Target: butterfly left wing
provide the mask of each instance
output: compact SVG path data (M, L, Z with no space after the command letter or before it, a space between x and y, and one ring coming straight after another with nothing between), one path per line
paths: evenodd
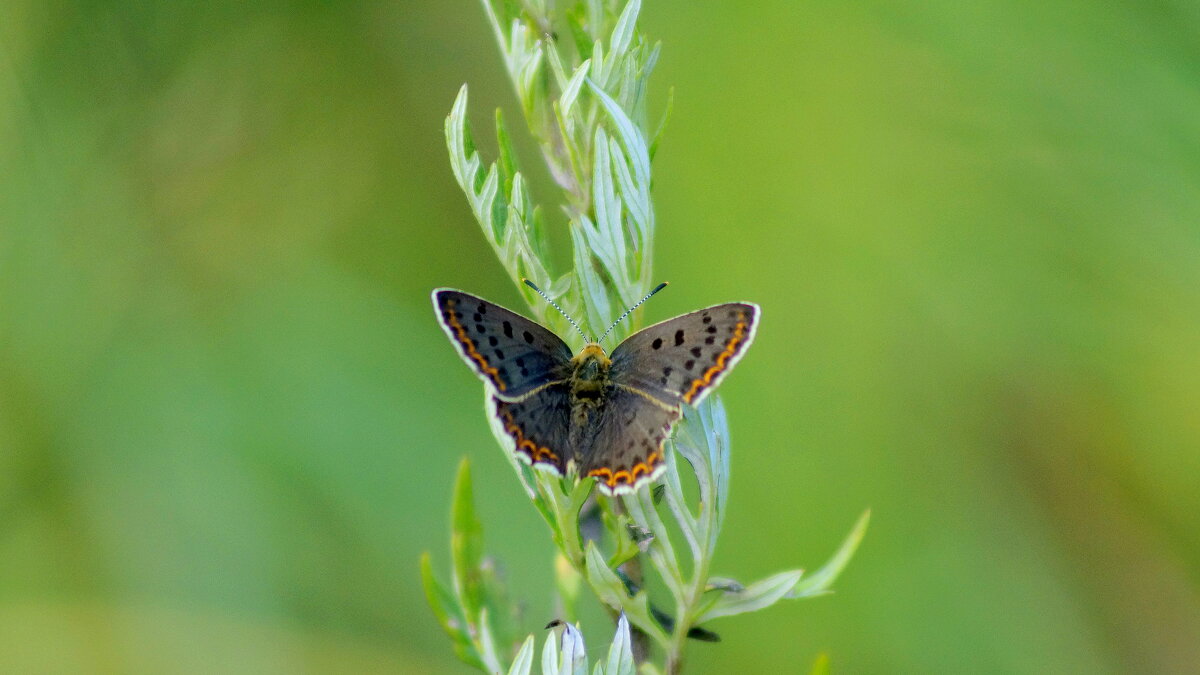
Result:
M697 405L715 388L741 358L752 341L757 327L760 311L757 305L750 303L727 303L692 312L646 328L629 337L613 350L610 376L615 383L633 388L668 406Z
M605 404L590 415L579 442L583 475L595 477L600 490L609 495L632 492L645 483L655 480L665 468L663 444L680 413L678 406L667 405L629 387L613 385L606 397Z
M572 355L568 346L553 332L529 319L476 296L452 289L434 289L432 298L441 326L464 360L489 387L496 396L506 401L517 401L544 386L564 379Z
M515 402L508 402L493 396L488 396L489 412L503 433L514 442L511 450L525 463L550 469L559 475L565 473L568 462L575 458L574 448L570 438L570 402L569 385L560 383L547 386Z

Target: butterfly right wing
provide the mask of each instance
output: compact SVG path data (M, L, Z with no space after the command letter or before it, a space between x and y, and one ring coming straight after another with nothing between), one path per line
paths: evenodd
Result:
M695 407L721 381L744 354L754 337L760 312L758 306L751 303L725 303L679 316L641 330L626 339L613 350L610 374L615 383L633 388L668 406L678 406L684 402Z
M590 417L581 437L579 451L581 458L583 475L595 477L600 490L609 495L628 493L657 478L666 469L663 444L681 413L679 407L665 404L631 387L614 385L608 394L605 404Z
M464 360L488 386L494 395L505 401L518 401L543 387L566 378L572 354L568 346L554 333L531 320L479 297L453 289L435 289L432 294L432 301L441 326Z

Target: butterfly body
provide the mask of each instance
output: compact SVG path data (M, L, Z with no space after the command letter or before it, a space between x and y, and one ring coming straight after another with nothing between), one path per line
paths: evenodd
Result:
M684 404L696 405L714 388L749 346L757 326L758 306L748 303L727 303L677 317L637 332L618 345L610 356L597 342L589 342L574 356L561 338L535 322L479 297L452 289L436 289L432 299L442 327L463 358L488 387L488 413L513 443L512 449L522 461L561 474L575 468L596 479L602 491L610 494L628 492L656 478L665 469L663 445Z

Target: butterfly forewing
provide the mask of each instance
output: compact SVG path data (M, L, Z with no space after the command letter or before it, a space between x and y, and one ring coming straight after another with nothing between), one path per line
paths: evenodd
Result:
M612 353L611 377L615 383L636 389L669 406L677 406L682 403L697 405L720 381L740 358L752 340L757 326L759 307L749 303L727 303L700 310L668 320L639 331L621 343Z
M598 486L608 494L628 492L657 477L665 465L663 443L680 414L678 406L666 405L630 388L614 385L606 398L605 405L589 418L587 427L581 431L579 446L583 475L595 476Z
M516 401L549 384L564 379L572 355L568 346L555 334L533 321L511 311L473 295L452 289L438 289L433 292L433 303L443 328L467 364L489 385L496 396L506 401Z

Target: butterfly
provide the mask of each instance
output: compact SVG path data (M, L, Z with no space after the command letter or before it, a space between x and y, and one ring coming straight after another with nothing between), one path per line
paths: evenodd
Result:
M753 303L726 303L687 313L638 331L615 347L610 357L598 342L583 335L587 343L576 355L558 335L534 321L474 295L456 289L434 289L431 298L441 326L465 362L482 379L488 390L488 412L512 442L511 450L525 463L562 475L573 468L596 480L600 490L608 495L628 493L657 479L665 469L664 445L685 404L696 406L714 389L742 357L754 338L761 309ZM525 281L559 310L563 310L529 281ZM613 324L618 323L642 302L637 303ZM643 302L667 284L660 284ZM563 312L581 334L582 330Z

